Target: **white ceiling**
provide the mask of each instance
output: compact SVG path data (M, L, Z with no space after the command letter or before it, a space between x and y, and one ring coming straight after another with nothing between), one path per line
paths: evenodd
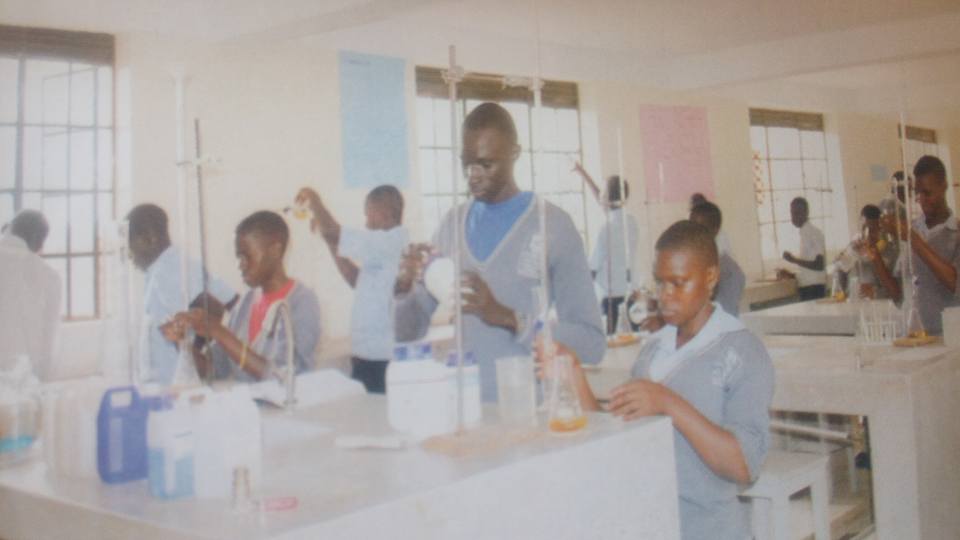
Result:
M10 24L177 37L214 43L240 39L277 39L302 38L346 31L371 41L386 35L383 30L393 27L402 40L395 47L401 48L411 34L466 33L504 41L535 44L538 32L544 49L554 48L554 56L581 56L586 63L620 62L623 69L642 82L685 88L720 86L776 78L813 86L852 90L895 84L960 84L960 24L960 0L741 0L720 3L713 0L518 0L1 0L0 21ZM925 31L946 22L943 31Z

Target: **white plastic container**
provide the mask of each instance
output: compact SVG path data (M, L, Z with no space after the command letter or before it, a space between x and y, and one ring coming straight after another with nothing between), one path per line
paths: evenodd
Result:
M163 409L149 412L147 423L148 480L151 496L167 499L172 499L190 496L194 494L194 485L195 423L189 403L182 399L169 403Z
M44 457L49 471L54 474L84 479L99 479L97 468L97 416L101 399L106 387L106 383L91 383L53 389L43 397L43 423Z
M251 492L257 493L262 477L262 441L260 412L250 395L248 385L237 385L229 391L207 395L204 403L196 408L195 494L201 498L229 499L232 493L233 471L239 468L246 468Z
M395 359L387 366L386 383L389 424L396 430L407 434L417 441L439 434L452 433L456 428L455 396L451 393L450 370L443 364L423 354L415 354L410 358L403 354L395 354Z

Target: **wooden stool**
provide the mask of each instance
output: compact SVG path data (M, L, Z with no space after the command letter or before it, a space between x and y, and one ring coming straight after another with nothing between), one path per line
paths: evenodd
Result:
M806 488L810 487L814 526L815 540L830 540L828 465L828 457L815 454L777 451L771 451L768 455L758 479L752 486L742 492L741 496L750 498L753 509L752 515L753 533L758 540L790 540L791 535L790 512L790 496Z

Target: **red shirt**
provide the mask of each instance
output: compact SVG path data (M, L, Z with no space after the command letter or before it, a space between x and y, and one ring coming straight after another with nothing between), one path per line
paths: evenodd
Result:
M252 343L257 337L261 329L267 313L271 305L275 302L284 299L290 292L295 285L295 281L291 279L281 288L271 293L262 293L259 299L254 302L251 309L248 331L248 341Z

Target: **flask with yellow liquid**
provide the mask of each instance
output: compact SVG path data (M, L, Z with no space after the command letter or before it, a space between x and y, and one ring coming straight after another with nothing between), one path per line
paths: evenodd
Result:
M548 425L551 431L558 432L574 432L586 426L587 418L583 411L573 383L572 360L569 356L561 355L553 359L552 383L550 387L549 406L549 418Z

